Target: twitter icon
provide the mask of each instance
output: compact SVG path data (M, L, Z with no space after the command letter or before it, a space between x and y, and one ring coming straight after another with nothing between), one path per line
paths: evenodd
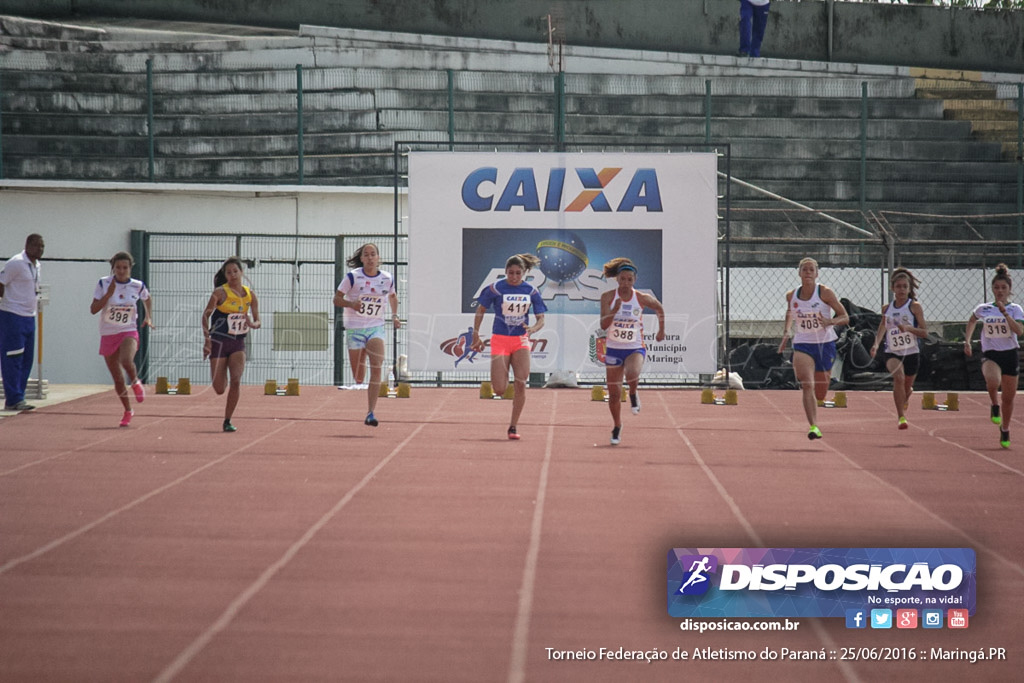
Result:
M871 609L871 627L877 629L892 629L892 611L889 609Z

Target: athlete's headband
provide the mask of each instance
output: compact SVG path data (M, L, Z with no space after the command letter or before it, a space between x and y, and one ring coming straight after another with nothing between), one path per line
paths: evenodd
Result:
M624 264L619 266L617 272L621 272L625 270L629 270L635 272L633 273L638 274L638 270L635 266L628 264Z

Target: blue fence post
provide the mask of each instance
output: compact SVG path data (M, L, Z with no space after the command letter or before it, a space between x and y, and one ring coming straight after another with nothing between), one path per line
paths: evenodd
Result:
M867 143L868 99L868 84L864 80L861 85L860 161L859 182L860 227L866 230L866 173ZM863 261L864 242L861 240L859 254L860 260Z
M303 69L301 64L296 64L296 71L297 97L297 146L298 184L304 184L304 142L303 109Z
M559 151L564 151L564 146L566 137L565 132L566 119L565 110L565 75L563 71L559 71L556 75L555 81L556 111L556 140L558 144Z
M155 176L155 143L154 120L153 66L153 59L149 57L146 61L147 118L148 156L148 178L149 182L154 182Z

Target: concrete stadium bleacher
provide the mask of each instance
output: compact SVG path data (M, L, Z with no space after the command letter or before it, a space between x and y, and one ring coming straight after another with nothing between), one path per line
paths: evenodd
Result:
M452 72L455 141L493 148L501 142L551 146L556 137L555 75L546 45L313 27L292 31L131 21L74 26L8 18L0 19L0 58L3 172L6 178L144 181L148 179L146 60L152 58L154 102L154 181L295 184L298 180L296 65L303 65L303 183L390 186L395 141L430 144L436 150L448 141L448 77ZM1004 138L990 134L985 111L1001 111L992 120L1016 119L1013 83L978 85L974 76L916 74L907 68L570 47L565 52L565 144L598 145L617 151L639 145L668 152L705 142L707 85L711 87L710 140L730 146L732 175L759 187L858 223L861 207L861 91L867 89L866 159L863 203L870 211L890 211L898 233L918 239L950 238L950 221L895 217L904 214L982 215L1016 213L1017 166ZM792 210L757 213L748 210L783 207L754 190L732 186L732 235L802 238L812 229L817 239L853 236L815 215ZM1015 218L985 221L985 239L1015 239ZM987 103L970 109L961 100Z

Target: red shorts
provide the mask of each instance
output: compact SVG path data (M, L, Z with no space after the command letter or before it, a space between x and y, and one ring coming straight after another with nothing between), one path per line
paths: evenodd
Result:
M118 352L122 343L126 339L134 339L138 345L139 339L137 329L108 335L102 335L100 341L99 354L104 357L108 357L113 354Z
M510 356L515 352L524 349L530 352L531 344L528 335L514 336L496 334L492 334L490 341L490 348L491 356Z

